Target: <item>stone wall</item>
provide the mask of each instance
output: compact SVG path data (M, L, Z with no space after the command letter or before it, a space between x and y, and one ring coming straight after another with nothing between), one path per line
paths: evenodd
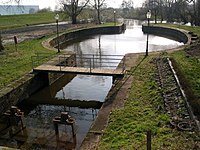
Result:
M39 90L39 89L43 88L48 85L48 74L46 73L40 73L36 74L27 74L22 77L16 81L13 82L6 87L1 90L0 93L0 112L1 114L5 112L10 106L15 105L19 102L27 98L32 94Z
M185 44L189 44L191 40L191 38L188 32L184 30L178 29L174 29L165 27L153 26L149 26L143 25L142 27L142 31L145 33L152 34L160 36L169 38L175 40L179 42L183 42Z
M65 33L61 35L58 37L59 39L59 43L61 46L63 42L64 43L75 40L76 39L85 37L93 35L104 34L118 34L123 33L126 28L126 26L127 25L123 24L119 26L109 26L101 27L89 28L79 29L71 32ZM57 47L57 37L53 38L50 42L49 40L49 45L56 48Z

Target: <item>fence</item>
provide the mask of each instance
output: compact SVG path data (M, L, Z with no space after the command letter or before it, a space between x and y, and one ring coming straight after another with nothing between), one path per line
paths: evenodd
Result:
M102 55L86 54L76 55L78 54L74 54L68 55L70 54L64 54L58 55L46 53L37 53L36 56L32 56L31 58L32 62L32 68L34 69L35 67L45 63L45 64L55 66L59 66L61 72L62 68L69 67L74 67L89 68L91 72L91 70L96 68L101 69L122 69L122 73L125 69L125 57L122 55Z

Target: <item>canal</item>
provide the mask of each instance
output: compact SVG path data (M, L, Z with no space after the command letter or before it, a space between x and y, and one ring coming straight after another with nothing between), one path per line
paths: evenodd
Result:
M17 128L12 131L3 131L0 135L0 145L17 148L26 149L66 149L64 148L73 149L78 149L96 117L98 112L108 93L112 86L112 78L107 76L74 75L66 75L50 86L43 89L18 105L18 106L25 114L24 121L26 124L26 128L21 132L17 132ZM74 43L64 48L63 51L74 51L80 58L85 54L92 54L100 57L104 55L124 55L128 53L138 53L145 52L146 46L146 36L142 31L142 22L133 20L126 20L127 29L123 34L109 35L97 35L85 38L84 40L78 40ZM183 44L181 43L161 37L150 35L149 38L149 51L155 51L174 48ZM67 112L75 119L75 128L76 136L72 137L72 132L70 126L64 125L59 125L59 139L55 137L55 132L52 120L57 116L60 116L61 112Z

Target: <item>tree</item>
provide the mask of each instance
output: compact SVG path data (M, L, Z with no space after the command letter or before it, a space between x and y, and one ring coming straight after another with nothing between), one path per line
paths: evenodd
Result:
M60 3L62 3L64 10L71 18L72 22L72 24L76 24L77 22L77 16L80 14L84 7L86 7L89 1L90 0L64 0Z
M3 1L1 0L2 3L14 3L21 4L19 3L23 0L8 0L4 1L6 0Z
M123 16L126 16L127 18L131 18L132 15L131 12L134 7L133 6L134 4L132 0L127 0L129 1L123 0L121 6L123 12Z
M104 5L105 4L105 0L94 0L94 2L93 6L97 13L97 18L98 24L101 24L101 17L100 13L101 9Z

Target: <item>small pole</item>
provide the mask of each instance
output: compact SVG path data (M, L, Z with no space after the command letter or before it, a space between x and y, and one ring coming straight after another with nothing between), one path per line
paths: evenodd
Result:
M116 26L116 11L114 11L114 26Z
M93 70L95 68L94 59L94 54L93 57Z
M17 51L17 45L18 41L17 43L17 37L15 35L14 37L15 49L16 53Z
M90 74L91 72L91 58L90 60Z
M59 56L59 60L60 70L61 72L61 61Z
M147 133L147 150L151 150L151 130L148 130Z
M58 24L59 18L59 14L56 14L55 19L56 19L56 23L57 35L57 47L58 53L60 53L60 49L59 38L59 33Z

